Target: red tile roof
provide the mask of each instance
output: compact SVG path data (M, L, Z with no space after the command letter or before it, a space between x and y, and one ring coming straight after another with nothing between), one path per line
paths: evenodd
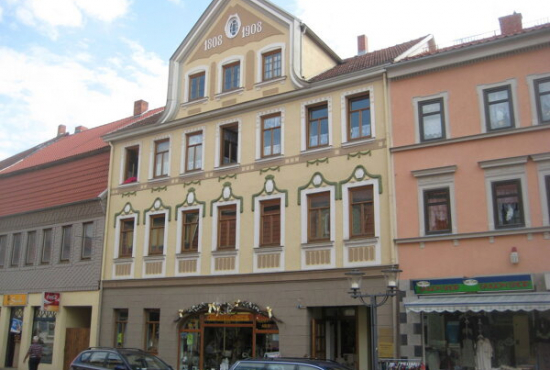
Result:
M325 80L354 72L371 68L393 62L397 57L401 55L427 37L425 36L420 38L403 43L387 48L375 51L343 60L342 63L312 78L309 82L315 82Z

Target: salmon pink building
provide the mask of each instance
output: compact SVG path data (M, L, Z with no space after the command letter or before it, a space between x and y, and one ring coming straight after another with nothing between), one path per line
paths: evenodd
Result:
M442 49L431 49L423 55L401 61L388 69L391 101L392 142L391 147L394 182L397 246L402 277L401 288L407 293L401 305L400 322L401 335L400 354L404 357L422 359L430 369L487 369L500 367L548 369L550 348L550 236L549 213L550 167L550 23L524 28L520 13L500 18L501 34Z

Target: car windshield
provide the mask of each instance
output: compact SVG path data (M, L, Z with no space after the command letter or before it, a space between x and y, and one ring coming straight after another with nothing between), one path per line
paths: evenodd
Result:
M170 369L165 363L155 356L144 353L136 352L122 352L122 354L126 359L132 370L168 370Z

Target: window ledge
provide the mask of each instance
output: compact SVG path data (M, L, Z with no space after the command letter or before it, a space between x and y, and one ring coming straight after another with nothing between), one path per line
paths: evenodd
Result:
M308 149L301 151L301 153L300 154L305 156L309 155L313 155L319 153L327 152L332 150L334 146L330 145L329 145L321 147Z
M191 252L181 252L175 255L179 259L195 259L200 258L200 252L196 252L195 251Z
M138 181L133 181L135 182L125 183L121 183L119 184L119 188L130 188L134 186L138 185L141 183Z
M210 97L206 96L205 97L198 99L193 100L185 102L180 104L180 107L185 108L195 105L204 104L208 102L209 98Z
M369 137L371 138L360 139L344 142L342 143L342 147L345 148L363 145L375 142L377 138L373 137Z
M282 76L276 78L264 81L259 82L254 85L254 87L258 90L263 87L266 86L273 84L279 83L283 83L287 78L287 76Z
M162 177L156 178L152 178L147 181L150 183L159 183L165 181L167 181L171 178L167 175Z
M378 243L379 239L378 237L370 237L366 238L359 238L344 240L344 245L347 247L353 247L362 246L366 244L372 245Z
M232 250L220 250L212 251L211 253L213 257L218 257L233 256L237 256L238 254L238 250L234 249L230 249Z
M222 92L218 94L215 95L216 100L219 100L227 96L233 95L236 94L242 94L244 91L244 87L240 87L238 88L233 90Z
M115 264L120 263L125 263L132 262L134 261L134 257L117 257L119 258L115 258L114 261Z
M167 257L163 254L154 254L156 255L151 255L145 256L143 257L145 261L154 261L156 260L160 261L165 259Z
M268 157L264 157L256 159L256 163L263 163L275 161L285 158L283 154L279 154L281 155L277 155Z
M301 246L304 249L326 248L330 248L334 247L334 242L332 241L328 241L324 242L318 242L302 243Z
M235 164L222 166L219 166L214 169L214 171L219 171L234 170L239 168L240 167L240 163Z
M257 254L265 254L278 253L283 252L284 247L282 246L260 246L254 248L254 253Z
M182 173L181 172L180 177L184 178L196 176L200 176L204 175L204 169L199 170Z

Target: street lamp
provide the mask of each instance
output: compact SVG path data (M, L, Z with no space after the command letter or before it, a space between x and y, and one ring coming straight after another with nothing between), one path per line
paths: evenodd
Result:
M361 292L361 284L364 273L356 269L346 273L350 284L350 289L349 293L351 297L355 299L359 298L364 305L370 308L371 324L371 370L378 370L378 343L377 320L377 308L385 304L390 297L396 296L398 289L398 283L399 273L403 271L398 269L393 265L390 269L382 270L386 281L386 292L382 293L370 294ZM368 301L364 299L368 297Z

